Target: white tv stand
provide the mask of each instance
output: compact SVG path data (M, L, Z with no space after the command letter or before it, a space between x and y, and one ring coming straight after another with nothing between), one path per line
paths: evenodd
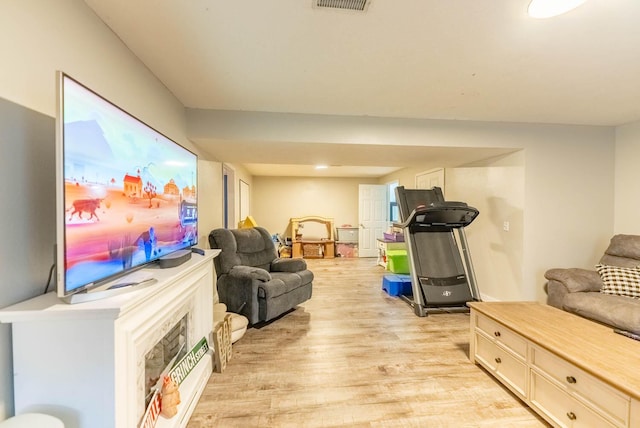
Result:
M61 419L67 428L128 428L137 427L144 413L145 355L182 317L188 316L188 349L205 336L210 344L213 325L213 304L216 291L216 278L213 260L220 250L206 250L204 255L194 254L190 260L180 266L168 269L148 268L158 280L154 285L101 300L71 305L64 303L52 292L0 310L0 322L12 324L15 413L38 412L51 414ZM161 416L156 427L185 426L212 371L212 350L198 363L180 387L181 401L178 414L169 420Z

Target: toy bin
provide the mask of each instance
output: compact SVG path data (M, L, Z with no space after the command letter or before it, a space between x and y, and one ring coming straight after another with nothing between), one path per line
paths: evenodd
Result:
M406 250L389 250L386 252L387 262L387 270L394 273L399 274L406 274L410 273L407 252Z
M359 228L355 227L336 227L337 233L337 241L345 243L358 243L359 237Z
M358 257L358 243L347 243L337 242L336 245L336 254L341 257L350 258L354 258Z
M383 233L384 239L385 241L394 242L404 242L404 236L402 232L393 232L389 233L385 232Z

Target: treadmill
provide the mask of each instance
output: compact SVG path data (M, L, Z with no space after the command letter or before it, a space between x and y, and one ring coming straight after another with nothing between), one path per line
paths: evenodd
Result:
M395 188L400 217L402 222L394 226L403 228L409 261L412 287L412 296L400 295L412 307L416 315L423 317L429 313L448 312L468 312L467 302L480 300L471 258L464 230L479 214L478 210L462 202L445 201L441 188L435 187L428 189L405 189L403 185ZM458 240L453 232L457 230Z

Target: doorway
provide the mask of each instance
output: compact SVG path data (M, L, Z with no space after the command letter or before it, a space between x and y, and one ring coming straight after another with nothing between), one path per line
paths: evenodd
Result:
M232 225L236 225L235 218L235 170L228 165L224 164L222 166L223 179L222 182L223 187L222 191L223 199L222 203L223 209L223 225L227 230Z
M384 231L388 228L388 210L387 185L359 184L359 242L358 253L359 257L376 257L378 253L377 248L377 239L382 239Z

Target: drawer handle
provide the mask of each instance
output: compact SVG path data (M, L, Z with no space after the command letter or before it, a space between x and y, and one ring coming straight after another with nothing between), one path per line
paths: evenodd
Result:
M569 412L565 415L567 415L568 419L572 420L572 421L577 419L577 417L574 412Z
M494 334L495 337L500 337L501 335L502 334L498 331L495 331Z
M577 381L575 377L571 376L567 376L566 379L567 382L571 384L573 384L577 383Z
M501 363L501 358L497 357L496 359L495 357L495 362L499 364Z

